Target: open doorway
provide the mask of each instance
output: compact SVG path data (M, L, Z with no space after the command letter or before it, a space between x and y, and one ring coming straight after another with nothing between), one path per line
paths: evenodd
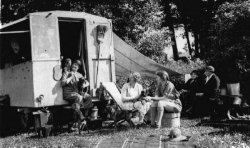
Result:
M84 76L88 79L88 75L87 74L88 68L86 67L87 63L86 35L85 26L85 21L83 20L59 20L59 26L60 46L60 51L62 59L62 64L64 64L64 63L67 58L71 59L72 62L76 60L80 60L81 61L81 65L79 71Z

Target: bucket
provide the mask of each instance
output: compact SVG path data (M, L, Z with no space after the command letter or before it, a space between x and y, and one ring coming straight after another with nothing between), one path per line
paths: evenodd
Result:
M92 110L91 115L92 120L93 119L97 119L98 113L98 108L95 106Z
M162 127L172 128L173 127L180 127L180 113L164 113L162 120Z
M227 84L228 95L240 95L240 84L238 83L234 83L230 84Z

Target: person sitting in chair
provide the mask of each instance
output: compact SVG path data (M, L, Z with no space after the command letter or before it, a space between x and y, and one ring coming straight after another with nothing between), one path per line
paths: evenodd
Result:
M195 94L200 92L202 91L203 81L203 79L202 81L200 77L199 79L199 75L197 70L194 70L190 73L191 77L184 85L183 88L180 92L182 94L181 96L181 100L183 105L183 109L185 112L189 112L192 108L193 103L195 98Z
M204 73L206 77L204 86L202 92L203 93L196 93L197 98L196 98L194 106L195 106L194 109L195 114L200 115L205 115L209 113L209 111L211 111L213 110L213 106L210 104L212 103L210 99L213 98L215 98L217 93L218 93L220 85L220 79L215 75L214 71L215 71L214 67L210 66L207 66L205 69L205 73Z
M143 120L145 115L148 111L150 108L151 102L147 102L143 100L140 100L143 89L142 85L138 83L141 78L140 74L137 72L130 74L129 78L129 82L125 83L122 88L121 93L122 100L124 103L124 108L129 109L127 110L138 109L139 113L139 125L143 125L144 124Z

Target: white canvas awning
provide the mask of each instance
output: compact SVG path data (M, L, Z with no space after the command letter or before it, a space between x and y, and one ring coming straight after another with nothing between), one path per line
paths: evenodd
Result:
M157 63L145 56L141 54L141 53L134 49L115 34L113 33L114 44L115 52L115 65L116 74L117 76L121 76L128 77L131 72L138 72L140 73L142 77L155 79L155 74L157 71L164 70L168 73L170 77L175 76L180 76L181 74L163 66Z

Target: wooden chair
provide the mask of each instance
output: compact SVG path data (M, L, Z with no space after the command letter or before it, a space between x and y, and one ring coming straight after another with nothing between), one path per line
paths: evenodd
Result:
M136 109L125 109L125 107L121 97L121 92L118 86L113 82L104 82L106 83L102 83L102 86L105 90L110 95L112 99L115 103L114 105L110 105L106 107L106 109L111 115L110 114L110 119L114 120L114 126L117 127L117 125L122 123L126 121L128 122L130 126L134 127L135 125L132 121L131 119L135 116L138 110Z

